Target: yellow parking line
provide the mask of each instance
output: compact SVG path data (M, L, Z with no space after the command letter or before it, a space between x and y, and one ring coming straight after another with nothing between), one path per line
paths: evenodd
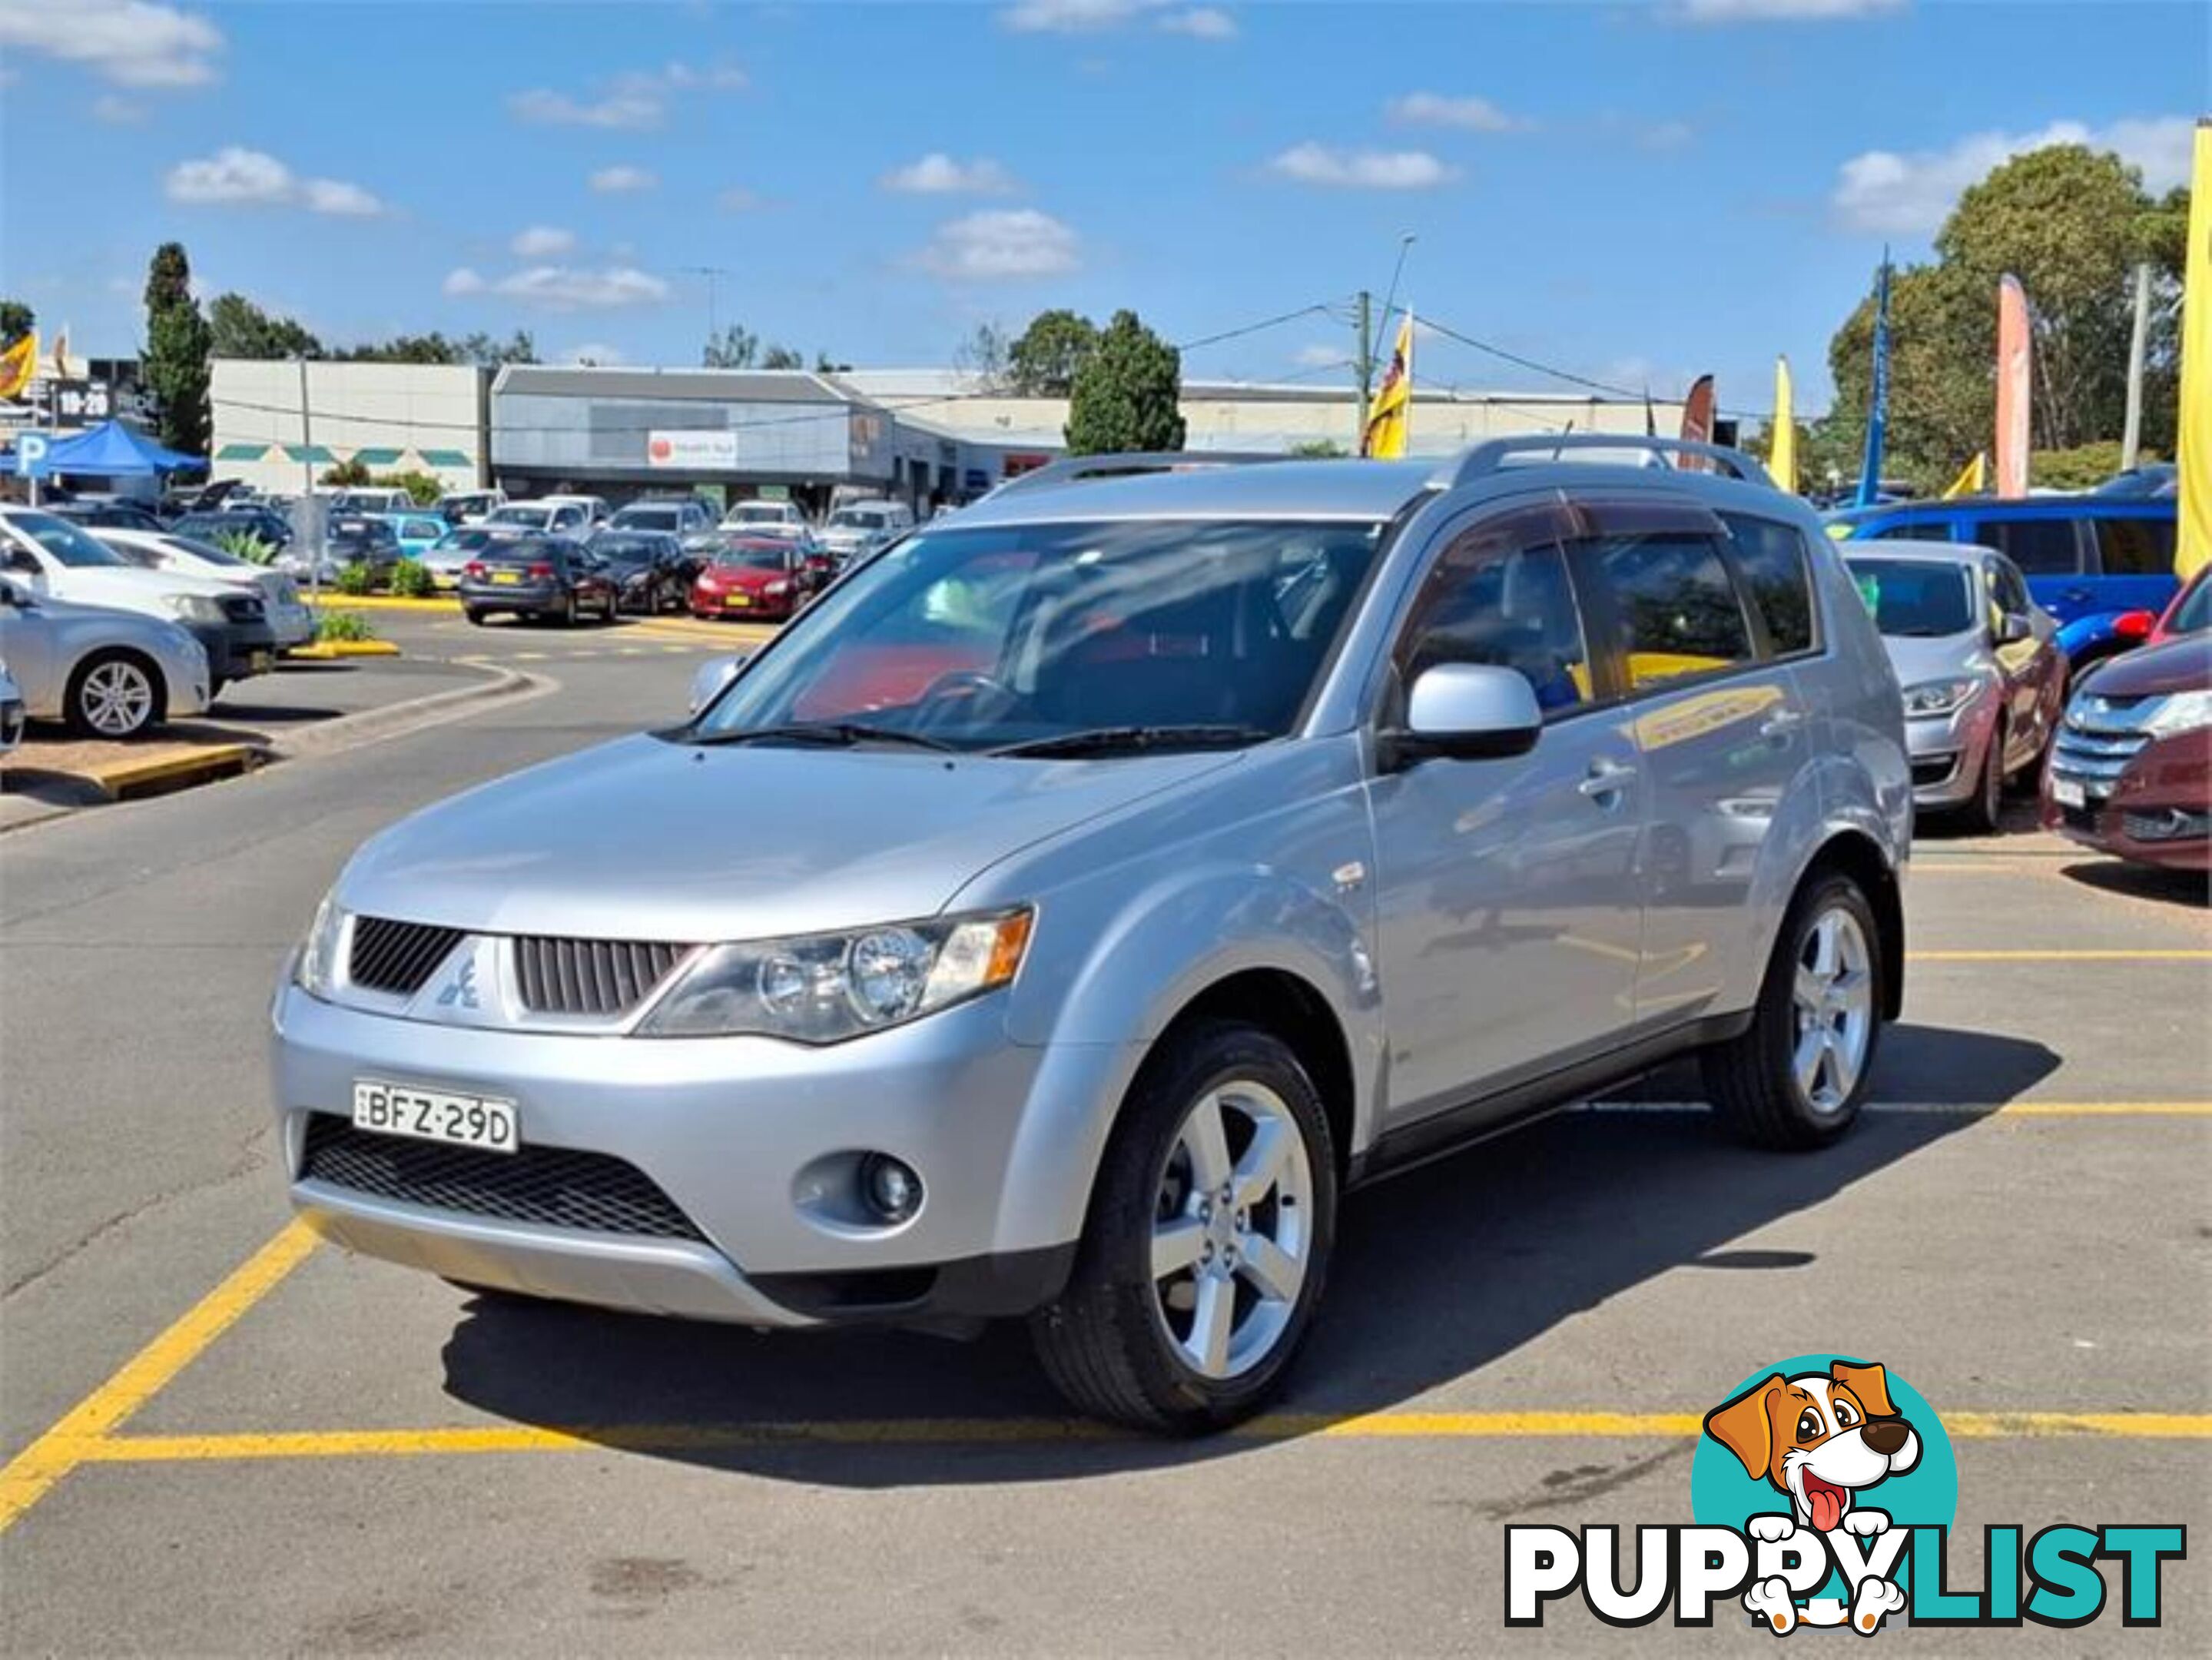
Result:
M1915 963L2084 962L2183 961L2212 961L2212 948L2148 948L2145 949L2020 949L1909 951L1906 960Z
M721 1425L615 1425L568 1427L499 1426L103 1437L82 1450L82 1462L129 1463L567 1452L606 1450L663 1453L698 1452L798 1444L902 1445L1079 1442L1129 1438L1127 1432L1086 1420L1019 1418L763 1421ZM1700 1433L1702 1414L1565 1411L1445 1412L1395 1410L1358 1414L1263 1414L1226 1432L1236 1439L1272 1441L1311 1436L1335 1439L1684 1438ZM2212 1438L2212 1414L1960 1411L1942 1414L1943 1426L1954 1438L2038 1438L2058 1437L2185 1439Z
M313 1250L317 1237L302 1223L295 1219L0 1471L0 1532L7 1528L174 1377Z

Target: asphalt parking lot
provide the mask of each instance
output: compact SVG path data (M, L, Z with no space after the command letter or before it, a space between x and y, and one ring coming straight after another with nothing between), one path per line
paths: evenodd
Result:
M265 1003L279 964L346 854L382 824L465 785L677 714L696 665L749 631L674 622L600 629L477 629L428 612L380 619L417 661L483 660L532 675L532 689L428 728L186 794L101 809L0 837L0 1647L12 1654L580 1651L1019 1654L1624 1652L1765 1640L1724 1613L1715 1631L1611 1631L1575 1602L1528 1632L1502 1628L1500 1531L1508 1522L1685 1522L1698 1420L1754 1368L1806 1351L1878 1357L1944 1414L1961 1468L1954 1572L1972 1577L1983 1523L2212 1522L2212 929L2202 885L2122 870L2025 827L1991 839L1925 838L1909 884L1908 1003L1880 1061L1875 1113L1841 1146L1810 1158L1747 1153L1723 1141L1673 1074L1354 1197L1321 1325L1280 1409L1234 1436L1193 1445L1114 1438L1064 1416L1013 1331L966 1344L887 1333L785 1339L490 1299L317 1246L288 1221L265 1098ZM1925 1651L2204 1652L2212 1594L2199 1553L2168 1571L2162 1627L1892 1633Z

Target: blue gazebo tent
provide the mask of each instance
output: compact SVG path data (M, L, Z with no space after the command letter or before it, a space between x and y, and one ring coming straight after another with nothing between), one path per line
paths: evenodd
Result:
M79 434L53 441L46 459L52 472L81 476L143 477L183 471L205 470L207 460L172 451L112 420Z

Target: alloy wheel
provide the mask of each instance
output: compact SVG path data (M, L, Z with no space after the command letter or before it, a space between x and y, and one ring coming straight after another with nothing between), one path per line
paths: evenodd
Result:
M1150 1267L1155 1310L1183 1363L1209 1380L1232 1378L1259 1365L1273 1351L1290 1323L1307 1274L1312 1244L1314 1189L1310 1158L1297 1122L1282 1098L1257 1082L1237 1079L1202 1095L1186 1115L1166 1160L1155 1201Z
M154 702L154 688L146 672L136 664L118 659L96 665L85 677L78 696L86 722L106 737L126 737L140 729L150 717Z
M1794 1041L1791 1063L1794 1079L1807 1104L1818 1113L1835 1112L1850 1098L1867 1061L1874 1028L1874 982L1870 946L1857 918L1839 905L1820 912L1801 945L1793 987Z

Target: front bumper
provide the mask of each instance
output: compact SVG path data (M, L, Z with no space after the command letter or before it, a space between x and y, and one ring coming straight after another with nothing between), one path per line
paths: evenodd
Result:
M1994 736L1999 700L1995 696L1977 696L1948 717L1908 719L1905 725L1916 808L1924 811L1942 811L1972 801L1978 787L1989 745Z
M200 643L207 657L210 673L216 682L230 683L271 671L277 646L276 637L268 621L257 623L191 623L183 624Z
M316 633L316 618L312 608L302 603L276 603L269 605L270 625L275 647L278 651L287 651L310 642Z
M794 593L772 596L756 592L736 593L702 593L695 591L689 604L694 616L701 618L731 617L769 620L787 620L795 610L799 597Z
M2212 728L2200 728L2148 743L2124 763L2124 770L2107 786L2097 780L2080 779L2086 800L2080 807L2061 806L2051 795L2053 784L2068 775L2056 763L2045 787L2042 817L2045 827L2096 850L2133 861L2189 871L2212 871Z
M1103 1127L1133 1060L1115 1046L1020 1047L1006 1039L1001 1000L988 998L884 1032L818 1049L763 1038L660 1040L465 1028L398 1018L318 1001L287 982L275 1006L275 1095L294 1204L317 1230L348 1248L459 1280L580 1303L761 1326L1017 1314L1049 1300L1063 1280L1081 1225ZM482 1213L306 1175L310 1115L349 1118L354 1081L363 1078L513 1101L524 1149L561 1149L623 1160L661 1190L699 1237L646 1237ZM920 1212L899 1225L869 1225L848 1196L858 1154L896 1155L921 1176L925 1196Z

